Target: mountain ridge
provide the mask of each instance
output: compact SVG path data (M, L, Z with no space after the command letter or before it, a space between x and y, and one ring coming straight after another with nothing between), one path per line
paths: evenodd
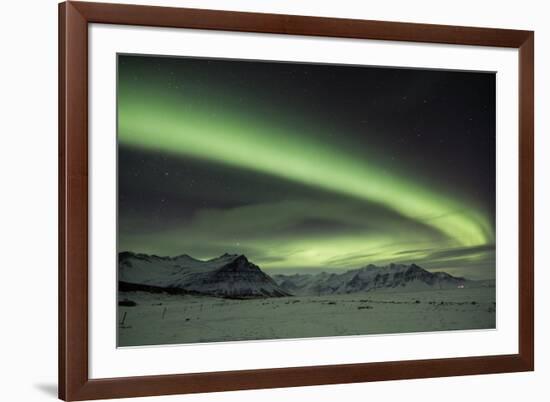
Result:
M341 294L363 292L379 289L386 289L407 288L413 290L428 289L433 288L442 289L454 288L465 285L470 282L464 278L453 276L445 272L430 272L415 264L397 264L393 263L386 266L379 266L372 264L359 268L346 271L342 273L329 273L323 272L315 274L273 275L274 279L282 288L295 295L318 295Z
M260 267L249 261L245 255L224 253L220 256L207 260L200 260L186 254L171 257L125 251L119 253L118 278L120 290L143 290L153 292L165 291L175 293L183 293L231 298L248 298L321 295L358 293L381 289L404 289L411 290L434 289L445 289L463 287L471 282L463 278L453 276L445 272L430 272L415 264L391 264L384 266L378 266L373 264L339 273L296 274L290 275L277 274L272 276L262 271Z
M225 253L219 257L204 261L196 259L186 254L173 257L164 257L139 253L125 252L119 253L118 275L119 289L129 290L165 291L173 293L187 293L232 298L280 297L289 295L286 291L282 290L272 278L251 262L243 255Z

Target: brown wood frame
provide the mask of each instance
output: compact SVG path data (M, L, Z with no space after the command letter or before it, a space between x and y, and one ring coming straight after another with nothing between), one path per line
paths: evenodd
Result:
M78 2L66 2L59 5L59 398L66 400L80 400L298 386L524 371L534 371L534 279L533 263L534 109L534 32L527 31L372 21L160 7ZM519 262L519 354L508 355L302 367L101 379L89 379L88 374L88 48L88 23L99 23L320 36L506 47L519 49Z

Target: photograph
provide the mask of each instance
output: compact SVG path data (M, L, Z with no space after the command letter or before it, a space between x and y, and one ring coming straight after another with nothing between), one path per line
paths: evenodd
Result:
M550 270L543 265L550 260L550 112L550 27L547 3L528 0L516 3L493 0L444 5L434 0L367 2L353 1L239 0L34 0L2 2L2 80L1 157L2 307L1 400L9 402L85 401L216 402L477 402L546 402L550 393L550 291Z
M496 329L496 252L495 243L496 183L496 73L488 72L278 61L203 58L162 55L117 54L117 153L118 347L411 333L440 331L489 330Z

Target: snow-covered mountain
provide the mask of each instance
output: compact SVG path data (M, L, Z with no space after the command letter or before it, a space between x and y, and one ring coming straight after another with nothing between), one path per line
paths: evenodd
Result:
M376 266L372 264L359 269L350 270L340 274L332 273L281 275L274 275L273 279L279 284L282 289L293 295L318 295L341 294L364 292L376 289L397 289L402 290L443 289L454 288L465 285L468 281L463 278L452 276L444 272L430 272L414 264L409 265L399 264L391 264L387 266Z
M244 255L228 254L206 261L202 261L185 254L174 257L160 257L155 255L139 254L128 252L120 252L119 257L119 267L118 278L120 290L140 290L177 292L236 298L271 297L289 296L271 277L266 274L257 266L250 262Z
M140 290L200 294L220 297L239 298L298 296L342 294L365 292L377 289L398 290L420 290L456 288L467 285L475 286L474 282L442 272L430 272L416 265L392 264L385 266L369 265L365 267L340 273L332 273L277 275L270 277L243 255L225 254L213 259L202 261L185 254L174 257L161 257L154 255L120 252L119 257L119 269L118 278L120 290Z

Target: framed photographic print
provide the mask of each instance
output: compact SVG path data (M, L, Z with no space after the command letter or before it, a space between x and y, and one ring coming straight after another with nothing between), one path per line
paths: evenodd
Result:
M533 307L533 187L534 33L525 31L111 4L68 2L60 4L59 211L59 395L64 401L522 371L534 370Z

